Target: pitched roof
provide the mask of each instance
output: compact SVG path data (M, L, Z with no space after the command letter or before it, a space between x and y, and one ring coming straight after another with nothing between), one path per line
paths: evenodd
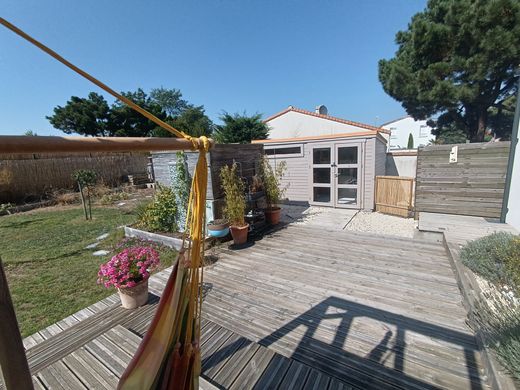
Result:
M333 121L358 127L370 130L390 134L389 130L374 126L352 121L347 120L327 115L317 113L301 109L291 106L290 105L287 109L283 110L278 113L271 116L265 119L264 122L266 123L276 118L289 112L295 112L324 119Z
M382 126L380 127L386 126L388 125L404 119L411 118L411 116L409 115L408 115L401 117L384 123L380 125Z

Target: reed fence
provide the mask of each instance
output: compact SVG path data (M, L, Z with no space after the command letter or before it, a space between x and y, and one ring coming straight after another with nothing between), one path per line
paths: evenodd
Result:
M73 172L79 169L89 169L95 171L100 181L109 186L119 185L127 179L128 175L137 174L143 174L147 173L148 155L144 153L82 153L84 154L60 155L47 154L13 155L0 155L0 203L32 201L44 198L52 192L65 189L74 189L75 183L71 176Z
M413 209L414 178L410 177L390 176L376 176L376 197L375 202L376 206L376 210L382 213L404 217L410 217Z

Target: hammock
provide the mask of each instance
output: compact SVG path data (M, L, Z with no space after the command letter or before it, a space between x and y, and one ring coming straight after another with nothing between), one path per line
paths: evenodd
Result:
M159 303L157 311L148 330L132 360L120 380L118 389L199 389L198 379L201 371L200 336L204 248L204 238L207 180L207 162L206 155L212 144L211 140L205 137L194 138L166 123L74 65L55 52L1 17L0 23L84 77L174 135L185 139L191 143L191 149L200 151L191 187L183 244Z

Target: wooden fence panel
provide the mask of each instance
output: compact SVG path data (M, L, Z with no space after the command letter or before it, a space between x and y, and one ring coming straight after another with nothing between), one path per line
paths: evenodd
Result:
M410 217L413 206L414 179L410 177L388 176L376 176L376 198L375 202L376 206L376 211L386 214L389 214L404 217Z
M509 152L510 142L497 142L495 143L483 143L448 145L434 145L420 148L418 152L415 206L416 212L429 212L499 218L502 206ZM450 153L455 145L457 148L457 162L450 162Z

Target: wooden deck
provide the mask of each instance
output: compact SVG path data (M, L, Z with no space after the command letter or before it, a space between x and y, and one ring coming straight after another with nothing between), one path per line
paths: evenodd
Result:
M465 324L466 314L461 302L461 296L443 245L436 241L377 236L340 231L325 231L314 227L288 226L245 248L235 250L224 247L218 251L219 260L205 271L205 296L202 346L204 386L244 389L256 388L325 389L488 389L482 370L481 359L472 332ZM167 270L152 277L150 303L134 311L121 310L114 295L25 339L29 362L37 386L41 388L113 388L147 328L168 274Z

